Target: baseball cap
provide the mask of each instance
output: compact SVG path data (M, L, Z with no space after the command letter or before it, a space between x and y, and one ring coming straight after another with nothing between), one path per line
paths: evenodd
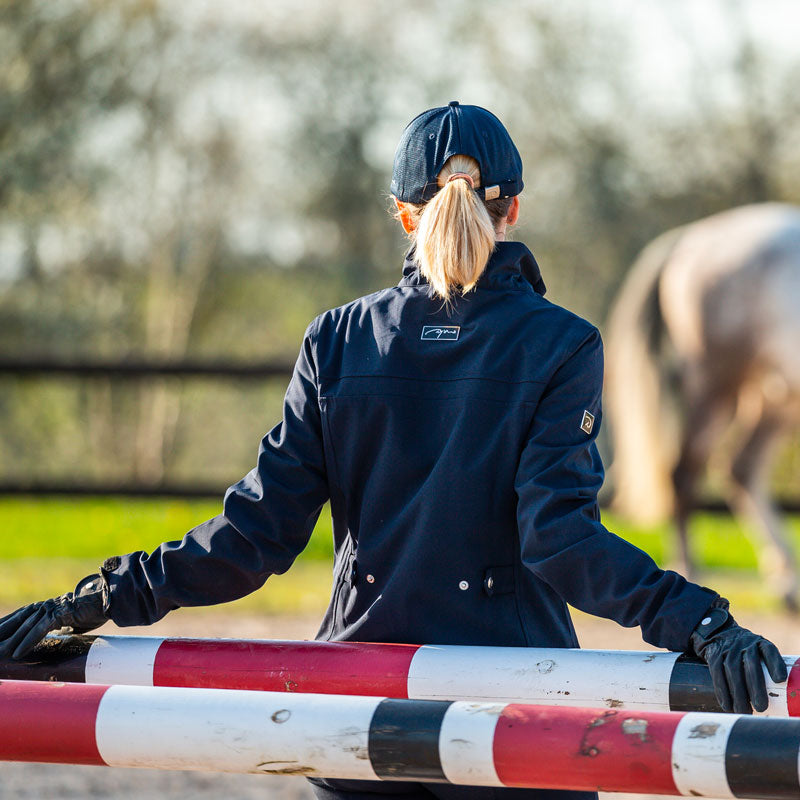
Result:
M523 190L521 157L507 130L496 116L482 107L462 104L452 100L447 106L430 109L417 116L405 128L395 153L391 187L391 192L398 200L417 204L427 202L438 191L437 176L449 158L457 154L471 156L479 163L482 186L474 191L486 200L517 195Z

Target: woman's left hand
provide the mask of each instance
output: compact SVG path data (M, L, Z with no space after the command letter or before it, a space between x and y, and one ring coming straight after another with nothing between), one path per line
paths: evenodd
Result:
M74 633L82 633L99 627L109 620L105 608L105 579L97 573L83 579L77 586L74 592L69 592L59 597L30 604L0 619L0 657L10 657L15 660L24 658L49 632L66 627L72 628Z

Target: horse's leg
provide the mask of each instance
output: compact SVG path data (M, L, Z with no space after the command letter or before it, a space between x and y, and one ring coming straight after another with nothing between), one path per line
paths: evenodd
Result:
M675 522L679 548L678 570L691 579L695 574L695 565L688 539L688 521L697 501L697 486L707 464L710 451L732 418L734 406L731 396L720 397L696 390L686 392L687 412L678 461L673 471L672 477L675 494Z
M769 468L780 433L786 428L786 422L780 416L765 414L754 427L732 464L732 475L734 483L732 502L735 511L751 521L763 540L763 547L759 555L759 566L763 576L772 584L778 587L787 609L798 612L798 592L799 582L795 558L780 516L770 498L768 484Z

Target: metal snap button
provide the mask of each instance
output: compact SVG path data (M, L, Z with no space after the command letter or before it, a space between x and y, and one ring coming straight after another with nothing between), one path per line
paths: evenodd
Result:
M465 580L463 580L459 582L459 588L463 591L467 590L469 587L469 583Z
M370 583L374 583L375 581L375 579L373 575L371 574L367 574L366 577L367 582Z
M486 583L486 588L490 591L493 587L494 583L494 579L490 576L487 580Z

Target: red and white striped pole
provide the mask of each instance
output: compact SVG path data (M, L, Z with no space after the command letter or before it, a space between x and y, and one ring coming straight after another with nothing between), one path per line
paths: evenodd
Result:
M720 711L706 665L675 653L657 652L384 644L341 642L175 639L148 637L102 636L94 637L48 637L28 662L0 661L0 679L55 680L108 684L175 686L385 696L400 698L505 702L516 701L554 705L685 711ZM790 670L788 682L775 685L765 672L770 705L765 716L800 717L800 661L795 655L785 658Z
M0 686L0 760L295 775L350 779L437 782L470 785L544 788L784 800L800 796L800 720L758 718L726 714L622 711L513 704L427 701L188 688L120 686L3 681Z

